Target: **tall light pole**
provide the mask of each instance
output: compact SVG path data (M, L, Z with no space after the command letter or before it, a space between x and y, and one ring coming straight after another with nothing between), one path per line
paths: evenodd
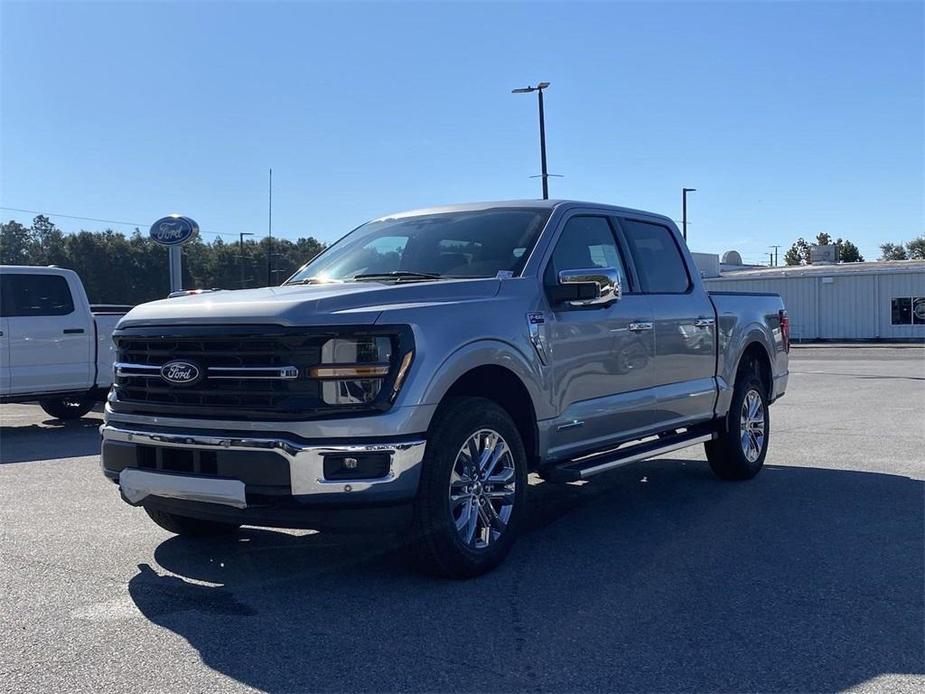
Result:
M682 188L682 234L685 241L687 240L687 193L696 191L698 189L690 188Z
M513 89L511 93L526 93L537 92L538 96L539 123L540 137L541 163L541 174L543 199L548 199L548 180L546 148L545 129L544 106L543 90L549 87L551 83L545 82L541 82L534 86L530 86L523 88Z
M240 232L239 235L240 270L241 276L240 281L242 290L246 285L245 274L244 236L252 236L255 234L248 232Z
M268 226L267 249L267 255L266 259L267 265L267 286L272 286L272 167L269 170L269 185L268 208Z

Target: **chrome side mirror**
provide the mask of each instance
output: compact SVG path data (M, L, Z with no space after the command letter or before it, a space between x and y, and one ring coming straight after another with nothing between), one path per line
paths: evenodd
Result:
M575 307L604 305L620 300L622 293L621 280L619 271L615 268L594 268L563 270L558 273L558 285L556 294L559 301L566 302Z

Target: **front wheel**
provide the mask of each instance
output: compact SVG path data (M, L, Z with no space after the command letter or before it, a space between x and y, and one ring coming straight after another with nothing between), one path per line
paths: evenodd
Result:
M430 430L414 512L413 539L409 547L409 555L415 567L428 573L454 578L469 578L486 573L502 562L514 543L523 517L527 483L527 459L521 437L509 414L493 401L474 397L453 398L442 406Z
M744 372L737 379L729 411L723 427L717 438L705 444L707 458L714 473L723 480L744 480L753 478L761 470L767 453L770 430L768 400L764 385L756 373Z
M39 403L42 409L50 416L61 420L71 420L80 418L87 414L93 407L95 403L95 399L89 396L78 396L74 397L69 397L41 400Z

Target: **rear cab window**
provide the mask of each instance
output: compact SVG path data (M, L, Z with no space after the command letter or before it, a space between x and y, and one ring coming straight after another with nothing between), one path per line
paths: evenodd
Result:
M3 317L52 316L60 316L72 314L75 309L72 295L66 279L61 275L9 273L0 275L0 311Z
M634 262L641 291L645 293L658 294L684 294L691 288L691 280L680 249L671 230L666 226L660 224L624 218L620 218L619 222L623 230L627 245Z

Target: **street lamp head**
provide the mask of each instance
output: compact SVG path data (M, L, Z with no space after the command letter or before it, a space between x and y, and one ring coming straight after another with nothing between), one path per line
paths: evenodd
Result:
M512 89L512 93L531 93L535 91L539 91L549 87L551 83L547 82L541 82L534 86L530 86L523 88Z
M694 192L698 189L692 188L682 188L682 191L685 192Z

